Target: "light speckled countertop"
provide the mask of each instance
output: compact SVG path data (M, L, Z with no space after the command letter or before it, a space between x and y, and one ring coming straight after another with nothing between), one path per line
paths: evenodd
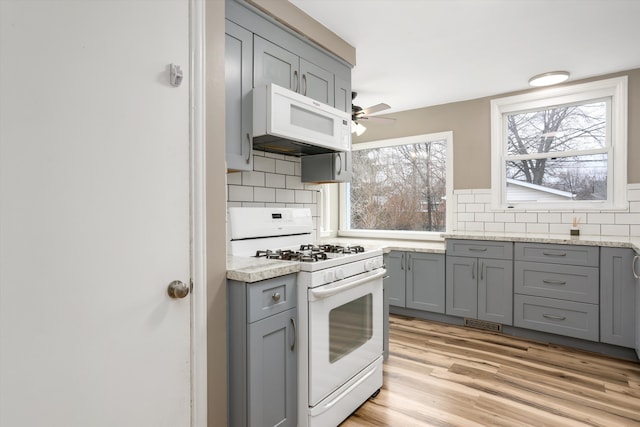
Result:
M609 236L591 235L572 236L555 234L510 233L480 232L458 232L460 233L443 234L443 238L454 239L489 240L498 241L563 244L612 247L622 247L631 248L640 253L640 237Z
M446 246L445 239L463 239L545 243L632 248L640 254L640 238L636 237L608 236L582 236L574 237L561 235L547 234L461 232L461 233L442 234L443 240L399 240L348 238L331 238L323 239L321 243L341 245L361 245L367 248L382 248L385 254L394 250L435 253L445 253ZM251 283L300 271L298 261L267 260L263 258L227 256L227 278L238 281Z

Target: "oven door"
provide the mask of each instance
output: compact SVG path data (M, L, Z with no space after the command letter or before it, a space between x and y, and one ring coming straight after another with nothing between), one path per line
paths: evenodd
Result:
M381 356L383 349L383 279L386 269L379 269L308 290L309 314L309 406L313 407L327 396Z

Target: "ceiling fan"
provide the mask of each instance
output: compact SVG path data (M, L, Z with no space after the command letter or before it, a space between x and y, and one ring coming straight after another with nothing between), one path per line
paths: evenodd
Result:
M352 115L353 127L352 131L358 136L362 135L367 128L360 123L361 120L370 120L385 123L391 123L396 119L374 116L369 115L391 108L387 103L381 103L365 108L356 105L352 103ZM352 91L352 102L357 96L357 92Z

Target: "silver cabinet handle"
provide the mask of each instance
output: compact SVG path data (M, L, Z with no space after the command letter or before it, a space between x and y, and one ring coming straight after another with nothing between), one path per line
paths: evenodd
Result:
M475 277L476 263L477 262L473 261L471 271L472 275L472 279L475 279Z
M304 86L303 95L307 96L307 81L306 74L303 74L302 77L303 84Z
M294 92L299 92L300 87L299 86L299 82L298 71L296 70L294 70L294 75L295 87Z
M562 252L543 252L543 255L548 256L559 257L563 257L567 255L566 253Z
M565 285L566 283L566 281L562 281L554 280L543 279L543 283L547 284L558 285Z
M640 279L640 277L636 271L636 263L639 258L640 258L640 255L635 255L633 259L632 265L632 269L633 275L635 279Z
M401 270L404 270L404 252L401 256Z
M486 247L481 248L479 247L471 247L470 246L469 251L482 252L488 251Z
M291 345L291 351L295 351L296 341L297 333L297 329L295 321L293 318L290 318L291 323L293 328L293 342Z
M247 164L250 163L251 153L251 136L248 132L246 135L247 139L247 149L246 156L245 160Z
M272 296L273 301L278 302L281 298L281 294L278 292L274 292Z
M566 317L564 316L555 315L551 314L545 314L547 313L543 314L543 317L554 320L566 320Z
M411 254L408 254L407 265L407 270L411 270Z
M480 280L484 280L484 272L485 266L483 261L481 264L480 271L481 275Z

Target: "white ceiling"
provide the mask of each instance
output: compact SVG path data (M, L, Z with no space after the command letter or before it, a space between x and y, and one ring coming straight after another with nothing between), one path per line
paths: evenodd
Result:
M355 103L365 108L383 101L392 107L387 113L494 95L528 88L528 79L534 75L555 70L568 70L573 80L619 71L640 68L640 0L288 0L356 48L357 62L352 74L352 88L359 93Z

